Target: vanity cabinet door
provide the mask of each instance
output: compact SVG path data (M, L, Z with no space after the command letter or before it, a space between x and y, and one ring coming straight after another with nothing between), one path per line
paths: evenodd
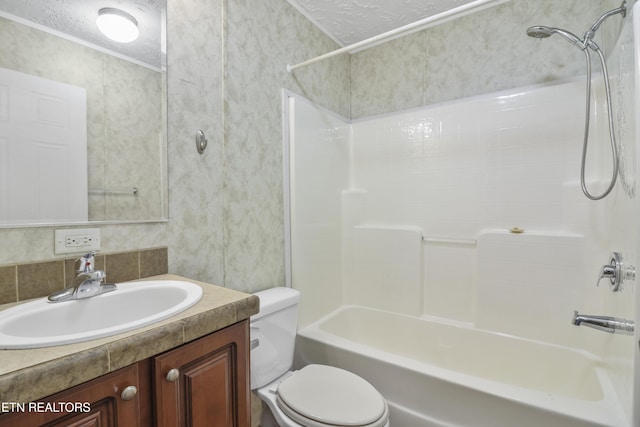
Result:
M249 427L250 409L249 405L250 391L248 340L248 321L245 320L156 357L153 360L156 426L161 427Z
M40 401L28 404L23 408L18 408L18 412L0 416L0 427L37 427L41 426L52 427L73 427L77 426L88 427L92 426L107 427L134 427L143 426L148 423L141 412L141 404L140 389L145 387L139 375L139 365L135 364L51 396ZM74 412L69 412L73 407L78 409ZM149 392L145 390L148 397Z

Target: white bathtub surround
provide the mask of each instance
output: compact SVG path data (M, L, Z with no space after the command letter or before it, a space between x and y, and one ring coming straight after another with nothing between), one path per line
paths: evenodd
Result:
M574 298L584 286L596 289L594 275L607 255L585 271L586 257L596 251L594 237L582 238L593 228L606 234L608 226L602 207L583 202L577 180L580 160L582 113L574 100L583 95L583 81L575 80L561 83L530 87L354 122L351 132L331 130L331 126L345 129L343 120L296 97L291 183L293 283L309 292L330 292L332 298L309 297L324 304L324 313L345 301L415 315L430 315L466 322L485 321L496 329L495 319L506 314L496 309L491 293L498 287L516 283L535 297L541 307L549 300L564 302L570 315L570 305L582 303ZM543 316L535 330L553 326L560 318ZM507 332L528 336L526 332L503 322ZM603 161L593 155L594 175ZM507 232L514 225L525 230L521 235ZM523 293L514 292L514 298L521 298ZM600 173L606 175L606 164Z
M342 232L351 233L350 229L344 228L343 222L352 223L359 221L357 214L359 202L353 201L354 212L346 212L342 209L343 189L349 188L350 155L348 141L350 137L350 130L346 120L299 97L291 98L289 93L283 93L291 116L290 133L292 140L305 141L304 145L291 144L288 173L290 196L289 205L286 209L290 211L291 223L297 225L292 230L290 242L286 242L291 253L291 282L306 282L305 299L300 302L300 322L304 324L339 306L342 300ZM352 219L344 218L348 214ZM358 192L353 192L355 198Z
M620 251L631 264L637 264L637 203L620 184L609 198L596 203L583 197L579 182L584 116L584 78L573 79L493 93L355 121L345 133L348 122L297 97L294 102L291 203L292 285L302 291L299 357L302 362L330 363L357 372L374 383L391 403L393 424L425 426L632 426L635 401L633 391L635 339L571 325L573 311L634 319L636 291L631 284L622 294L611 292L605 283L596 288L597 275L612 251ZM622 105L615 126L625 153L629 176L635 176L635 139L634 82L624 75L632 65L627 57L634 40L627 26L610 58L614 105ZM595 192L608 183L611 167L601 86L594 84L596 99L587 164L588 187Z
M351 275L345 282L343 294L346 301L357 301L365 306L382 308L396 312L418 315L421 313L421 300L415 296L421 294L421 259L422 231L416 227L407 227L355 226L353 232L353 252L345 255L345 266L351 266Z
M562 209L563 187L558 184L575 177L579 167L584 110L574 101L584 97L584 82L577 79L567 83L529 87L451 102L366 120L356 121L353 126L354 187L366 189L369 194L369 220L389 224L414 224L422 228L426 236L473 238L483 228L509 228L515 226L548 230L564 230L569 218L564 218Z
M584 291L589 287L595 288L597 274L584 268L589 263L585 255L587 242L583 235L567 233L541 233L534 230L515 235L505 230L486 230L479 235L476 256L477 265L475 271L475 324L481 328L575 348L583 348L600 355L606 333L591 342L584 342L583 331L578 331L569 321L572 313L571 306L584 307L588 299Z

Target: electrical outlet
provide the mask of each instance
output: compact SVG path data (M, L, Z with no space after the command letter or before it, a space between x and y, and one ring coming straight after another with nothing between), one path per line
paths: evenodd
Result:
M100 228L87 228L85 229L63 229L54 231L54 240L55 254L80 253L100 250L101 244Z

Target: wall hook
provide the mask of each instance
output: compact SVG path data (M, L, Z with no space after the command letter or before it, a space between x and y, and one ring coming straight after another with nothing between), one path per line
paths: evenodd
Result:
M196 147L199 154L203 154L203 153L207 146L208 142L203 131L202 130L198 130L196 134Z

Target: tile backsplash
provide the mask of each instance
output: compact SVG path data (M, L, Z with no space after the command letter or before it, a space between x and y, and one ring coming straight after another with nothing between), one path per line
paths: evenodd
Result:
M57 290L78 284L77 273L77 257L3 266L0 266L0 304L15 302L45 296ZM107 282L115 283L143 278L168 273L168 249L163 247L131 251L102 254L96 255L96 269L105 270Z

